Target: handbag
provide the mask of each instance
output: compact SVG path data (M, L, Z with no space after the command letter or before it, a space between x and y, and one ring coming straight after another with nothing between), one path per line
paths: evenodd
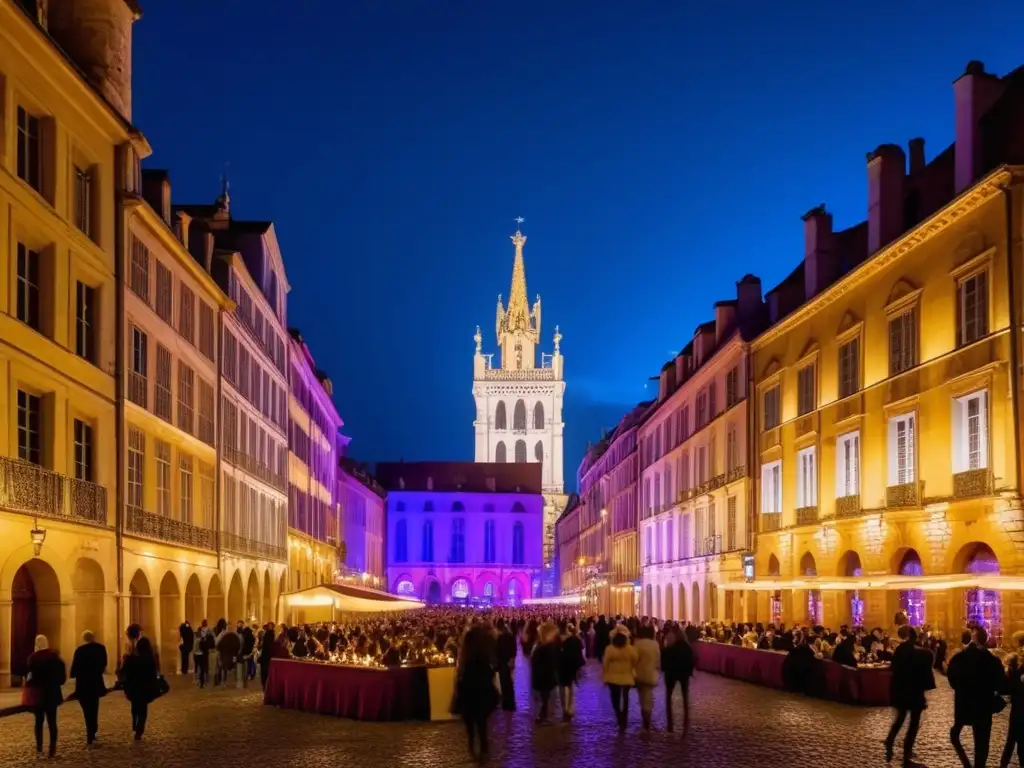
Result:
M158 675L156 681L157 697L162 696L170 692L170 686L166 679L163 675Z
M24 684L21 690L21 706L35 709L42 705L43 693L41 688Z

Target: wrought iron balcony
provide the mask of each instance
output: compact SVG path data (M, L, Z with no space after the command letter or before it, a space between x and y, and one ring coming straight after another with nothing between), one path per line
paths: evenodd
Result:
M222 549L241 554L253 555L261 558L286 562L288 558L287 548L268 544L230 533L221 533L219 537Z
M286 477L273 471L269 466L262 462L256 460L240 449L229 446L224 446L223 453L224 460L277 489L286 492L288 488L288 481Z
M915 507L919 505L919 501L918 486L917 482L911 482L887 487L886 497L887 507L892 508L896 508Z
M695 557L709 556L722 553L722 535L711 535L695 541Z
M859 516L862 511L860 494L836 498L835 503L835 516L838 518L847 518Z
M186 522L155 514L133 507L127 507L124 526L127 533L153 539L211 551L215 551L215 538L214 531L196 526Z
M746 465L740 465L732 468L726 474L726 482L733 482L743 478L746 474Z
M991 494L993 485L991 469L986 468L970 470L953 474L953 492L954 498L961 499Z
M35 516L68 520L107 527L107 495L106 488L98 484L62 475L32 463L8 457L0 457L0 508L10 511Z
M808 506L806 507L796 508L796 525L804 525L816 523L818 520L818 510L817 506Z
M781 529L782 517L782 513L763 513L759 515L760 523L760 531L764 533L777 531Z

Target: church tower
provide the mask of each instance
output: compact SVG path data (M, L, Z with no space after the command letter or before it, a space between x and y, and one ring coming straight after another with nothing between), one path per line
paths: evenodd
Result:
M561 335L557 326L554 330L552 354L538 352L541 330L541 302L538 294L531 308L528 299L523 251L527 240L518 227L511 240L515 250L508 306L498 297L495 328L499 359L495 365L494 354L483 354L483 339L479 326L475 332L474 377L473 392L476 404L475 433L475 462L542 462L542 489L545 497L545 565L548 569L554 562L554 524L566 504L563 476L563 433L562 410L565 385L563 377L563 357L560 350ZM552 587L544 584L545 594Z

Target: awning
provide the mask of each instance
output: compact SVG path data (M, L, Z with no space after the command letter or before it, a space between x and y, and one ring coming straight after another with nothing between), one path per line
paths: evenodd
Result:
M757 579L753 581L732 581L717 585L722 589L732 591L824 590L889 590L893 591L908 590L937 591L959 588L977 588L991 590L1024 590L1024 576L1016 576L993 574L956 574L925 576L912 576L883 574L851 577L804 577L796 579Z
M412 598L402 597L371 588L348 585L330 584L323 584L283 595L285 608L331 607L340 612L363 612L370 613L412 610L426 606L423 602Z
M583 603L583 595L579 593L575 594L569 594L557 596L546 597L525 599L521 601L522 606L539 605L560 605L577 606Z

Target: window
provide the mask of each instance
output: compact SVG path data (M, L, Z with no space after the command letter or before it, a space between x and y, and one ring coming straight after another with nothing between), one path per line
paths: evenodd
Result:
M155 384L155 411L156 415L168 421L172 421L171 386L172 364L170 351L158 343L157 350Z
M799 451L797 455L797 508L817 507L817 483L816 460L816 448L812 446Z
M526 442L523 440L517 440L515 444L515 463L526 463L527 459L527 453Z
M959 339L960 345L970 344L988 334L988 307L987 272L981 271L961 281L958 288L959 332Z
M214 387L200 377L199 382L198 423L198 436L200 440L210 445L215 445L214 414Z
M860 390L859 351L859 336L855 336L839 347L839 398L846 398Z
M215 476L213 467L207 463L199 462L200 502L201 517L196 523L210 528L215 521ZM273 502L261 496L261 500L267 501L268 509L262 512L261 518L269 529L271 516L273 511ZM271 538L266 531L261 531L258 540L268 542Z
M798 415L805 415L816 408L816 365L812 363L799 370L798 375Z
M911 369L917 365L917 348L916 337L917 329L916 308L889 319L889 374L892 376Z
M171 270L160 261L155 260L155 279L156 283L155 296L155 309L158 316L167 323L173 326L173 279Z
M178 365L179 376L178 389L178 412L177 424L179 428L192 435L194 423L194 373L191 368L179 360Z
M842 435L837 439L836 462L836 497L841 498L859 495L859 431L854 431Z
M738 504L736 496L730 496L727 500L727 532L726 551L735 551L737 548L737 521L738 515L737 510Z
M195 298L193 292L186 286L183 284L179 286L180 305L179 322L178 330L181 336L190 343L195 344Z
M127 475L127 505L136 510L141 510L143 506L144 491L145 438L145 434L139 429L130 426L128 436Z
M42 463L42 404L40 396L18 389L18 455L19 459L38 465Z
M129 373L128 390L128 396L130 401L144 408L147 408L148 382L148 337L141 329L133 326L131 330L131 342L132 346L131 359L131 369Z
M739 457L738 434L735 426L729 426L727 433L727 453L726 457L727 463L726 468L728 473L731 473L739 467Z
M149 287L150 253L146 245L134 235L131 235L131 248L130 289L139 296L145 303L149 304Z
M717 414L717 383L713 380L708 387L708 407L709 413L708 415L709 419L713 419Z
M17 254L17 316L18 320L36 330L41 332L40 309L40 257L39 253L30 249L22 243L18 243Z
M492 520L486 520L484 526L484 562L489 564L496 562L495 522Z
M544 451L543 441L537 441L534 452L535 460L539 463L543 463Z
M41 120L19 106L17 110L17 176L38 192L42 193Z
M74 423L74 447L75 479L84 481L93 482L94 478L93 437L91 424L75 418Z
M988 468L988 424L987 391L983 390L953 400L953 469L955 473Z
M156 514L165 517L172 517L171 455L171 449L169 444L161 440L156 440L154 448L156 467L156 489L157 493L156 506ZM228 512L234 513L233 506Z
M700 430L708 421L708 394L706 389L701 391L697 394L696 407L696 428Z
M76 227L88 237L92 237L91 216L92 176L91 171L75 167L75 208L74 213Z
M212 308L204 302L200 301L199 308L199 350L206 358L212 361L214 358L214 312Z
M524 527L522 522L517 521L513 526L512 549L512 563L515 565L522 565L525 561L524 538Z
M713 478L718 475L717 452L717 439L715 434L711 434L708 445L708 474L706 479Z
M690 475L690 464L689 455L685 452L681 455L679 467L679 477L680 491L683 492L687 491L691 488Z
M225 326L223 334L223 341L221 353L222 363L222 369L225 377L233 384L237 382L237 362L238 350L237 339Z
M700 486L708 479L707 470L707 446L700 446L697 450L696 454L695 479L696 485Z
M739 398L739 373L738 366L735 366L728 371L726 378L726 408L730 408L738 402Z
M777 385L763 392L763 429L766 431L774 428L778 426L780 422L779 407L779 386Z
M96 289L79 281L76 284L76 354L86 360L93 363L97 363L96 324Z
M465 563L465 523L463 518L454 518L452 521L449 559L449 563Z
M506 463L507 459L507 451L504 442L499 441L496 447L495 462L498 463Z
M916 447L915 413L909 412L889 419L888 428L889 485L893 486L914 483L916 476L916 467L915 463Z
M496 408L494 424L496 430L503 430L507 429L507 425L506 410L504 402L499 402Z
M527 426L525 401L519 399L514 406L513 423L513 430L526 430Z
M776 460L762 466L761 513L782 513L781 461Z
M689 546L690 538L691 516L687 514L681 518L680 532L679 555L680 559L687 559L690 555Z
M189 524L193 522L194 499L193 470L193 457L183 453L179 453L180 508L181 515L180 520Z

